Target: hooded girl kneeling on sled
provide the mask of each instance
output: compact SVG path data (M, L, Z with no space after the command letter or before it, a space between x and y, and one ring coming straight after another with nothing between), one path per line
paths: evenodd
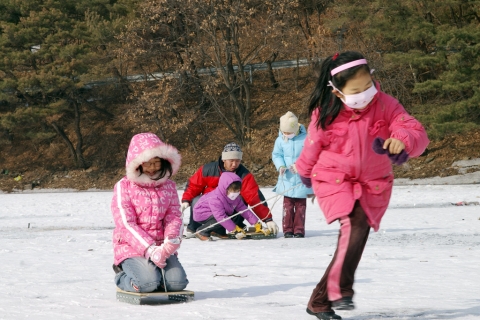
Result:
M181 163L181 158L176 148L164 143L153 133L139 133L132 138L128 151L126 162L126 176L116 183L111 206L115 227L113 234L115 283L121 290L132 292L175 291L183 290L188 284L186 273L178 259L177 254L181 242L183 231L182 217L175 183L169 178L178 171Z

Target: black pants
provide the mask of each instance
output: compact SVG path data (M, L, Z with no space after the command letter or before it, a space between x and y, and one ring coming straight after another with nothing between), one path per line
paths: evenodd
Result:
M193 199L189 208L190 210L190 216L189 223L187 226L187 230L191 231L193 232L197 230L197 229L200 225L201 224L193 220L193 208L196 203L200 198L203 195L199 195Z
M341 224L338 240L337 249L330 264L321 280L314 289L307 307L315 313L332 311L331 306L331 302L346 297L352 297L354 294L353 286L354 282L354 275L360 260L369 235L370 227L368 224L366 215L364 211L357 201L351 213L339 219Z
M212 216L206 220L199 222L198 221L199 227L195 230L198 231L203 230L199 233L204 236L209 236L211 232L214 232L221 235L225 235L227 233L225 228L220 224L216 224L218 221ZM237 215L231 219L235 224L243 229L246 226L244 222L244 219L241 215ZM213 225L215 226L211 227L209 227Z

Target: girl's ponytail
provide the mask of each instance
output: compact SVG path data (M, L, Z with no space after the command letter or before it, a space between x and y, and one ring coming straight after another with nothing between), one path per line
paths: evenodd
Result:
M336 95L332 93L333 88L329 85L329 81L332 81L336 88L342 90L348 80L354 76L361 68L370 73L368 65L364 64L349 68L332 76L331 71L340 66L355 60L364 59L363 55L354 51L349 51L339 54L338 53L325 59L320 66L320 74L315 89L311 95L308 107L309 116L311 116L316 109L320 109L320 114L316 124L317 128L325 129L327 125L331 124L336 118L342 109L343 107L343 102Z
M331 114L333 118L331 119L330 124L338 114L338 111L334 117L333 116L332 112L335 108L335 104L336 96L332 92L332 88L328 86L329 83L332 79L331 75L331 71L334 67L333 66L333 58L334 57L330 56L323 61L320 66L320 73L314 90L310 97L310 101L308 107L308 112L310 117L317 108L321 109L320 110L320 116L319 116L316 124L317 128L322 127L320 128L325 129L328 116ZM340 101L340 109L341 107L341 99Z

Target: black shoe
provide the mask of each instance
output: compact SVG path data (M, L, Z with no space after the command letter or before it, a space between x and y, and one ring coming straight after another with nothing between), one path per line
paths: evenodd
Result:
M342 297L341 299L334 301L332 301L332 308L338 310L353 310L355 307L353 302L352 297Z
M295 235L291 232L286 232L285 234L284 232L284 237L287 238L293 238L294 236Z
M293 237L296 238L304 238L304 235L300 233L295 233Z
M123 271L124 270L120 267L122 266L118 266L114 264L113 263L112 267L115 273L116 274L117 274Z
M306 311L308 314L316 316L319 319L323 320L338 319L343 319L333 311L325 312L321 312L315 313L307 308Z

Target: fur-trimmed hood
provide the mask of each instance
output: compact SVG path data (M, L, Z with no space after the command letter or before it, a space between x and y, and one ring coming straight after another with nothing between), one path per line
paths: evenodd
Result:
M158 157L169 161L172 167L172 175L177 173L181 164L181 157L176 148L161 141L158 136L152 133L141 133L136 135L131 139L126 160L126 175L129 180L139 185L147 187L152 187L161 185L171 177L167 175L161 179L157 180L153 180L144 174L140 174L138 168L143 162L147 162L153 158Z

